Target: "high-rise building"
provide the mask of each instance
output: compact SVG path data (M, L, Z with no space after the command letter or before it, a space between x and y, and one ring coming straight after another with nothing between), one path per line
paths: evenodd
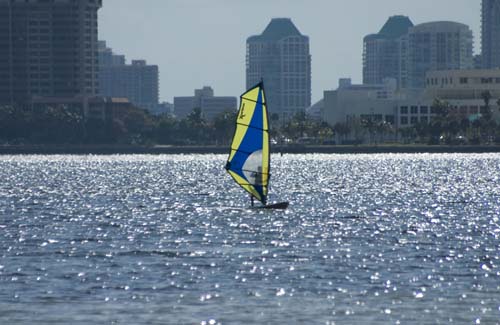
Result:
M407 82L405 54L406 50L406 38L409 28L413 27L413 24L407 16L391 16L379 32L380 33L368 35L364 38L363 59L363 84L381 84L385 78L391 78L396 79L397 83L400 88L406 88Z
M500 0L482 0L482 62L484 68L500 68Z
M459 22L433 22L421 24L410 28L408 34L408 83L410 88L424 89L426 80L425 75L429 71L465 69L470 69L474 67L473 54L473 35L471 29L466 25L460 23Z
M269 24L261 35L252 36L247 39L246 66L246 79L247 89L263 80L265 85L268 106L271 114L279 114L280 120L287 120L297 113L302 112L311 105L311 58L309 46L309 38L301 34L289 18L274 18Z
M99 41L99 94L108 97L117 97L128 98L135 106L152 111L158 110L159 100L159 70L157 65L147 65L145 60L133 60L131 64L126 64L125 55L117 55L113 53L111 49L106 47L105 41Z
M102 4L102 0L21 0L0 0L0 104L26 104L32 102L34 98L61 97L68 98L78 96L84 97L96 95L98 86L98 64L97 52L98 18L97 13Z

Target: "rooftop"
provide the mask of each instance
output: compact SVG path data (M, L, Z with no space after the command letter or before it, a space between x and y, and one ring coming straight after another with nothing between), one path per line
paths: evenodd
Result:
M273 18L261 35L257 35L249 37L247 41L278 41L284 38L292 36L303 36L293 23L290 18Z
M468 25L462 23L451 21L432 21L434 22L429 22L420 24L413 27L412 30L433 30L448 31L460 29L470 29Z
M414 26L411 20L406 16L399 15L395 15L390 17L379 32L379 33L375 34L371 34L365 37L365 40L376 39L396 39L408 33L409 28Z

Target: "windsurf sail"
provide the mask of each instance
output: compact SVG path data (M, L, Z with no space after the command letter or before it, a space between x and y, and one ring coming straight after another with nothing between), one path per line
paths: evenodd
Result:
M234 136L232 141L230 154L225 168L232 177L240 186L263 204L266 205L268 192L268 186L270 175L270 146L268 128L268 116L265 96L264 92L263 81L240 96L240 106L236 120L236 127Z

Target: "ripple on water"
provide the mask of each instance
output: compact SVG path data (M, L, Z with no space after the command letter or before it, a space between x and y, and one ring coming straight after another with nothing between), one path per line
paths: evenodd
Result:
M381 155L286 155L273 158L271 198L291 200L291 207L285 211L259 211L247 209L248 198L228 177L223 168L226 157L221 155L133 156L0 156L0 311L0 323L67 322L78 319L84 322L150 323L159 322L208 324L241 323L359 323L370 324L405 323L471 323L496 324L500 318L500 260L500 190L500 154L406 155L385 154Z

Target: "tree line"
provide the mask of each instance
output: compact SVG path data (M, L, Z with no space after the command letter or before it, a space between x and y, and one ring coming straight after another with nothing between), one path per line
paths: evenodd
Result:
M103 118L85 118L81 110L63 105L47 105L35 108L0 106L0 144L96 145L101 144L142 145L229 145L235 130L237 111L225 111L216 116L212 121L207 121L199 108L194 109L185 119L176 119L168 114L157 116L151 114L147 111L132 106L121 108L118 114L112 114ZM282 122L277 114L270 114L270 135L274 144L300 143L305 139L305 144L333 144L335 138L339 144L383 143L388 141L409 143L414 142L430 144L482 144L500 142L500 126L494 118L494 110L500 109L500 99L493 105L488 91L482 94L485 104L478 115L458 114L456 109L445 101L436 99L431 107L433 114L431 120L400 128L389 122L365 117L355 117L344 123L338 123L332 127L324 122L313 120L303 112L298 113L289 120Z
M10 106L0 106L0 144L27 145L91 145L106 144L141 145L229 145L234 133L237 111L223 111L210 122L205 119L200 109L196 108L184 119L176 119L168 114L157 116L151 114L147 111L132 106L120 109L119 114L111 115L104 118L85 118L82 110L63 105L48 105L34 108ZM278 126L280 122L276 115L272 115L272 124L277 126L271 128L271 138L278 138L297 139L304 136L324 138L333 136L333 130L328 125L311 120L302 112L286 123Z

